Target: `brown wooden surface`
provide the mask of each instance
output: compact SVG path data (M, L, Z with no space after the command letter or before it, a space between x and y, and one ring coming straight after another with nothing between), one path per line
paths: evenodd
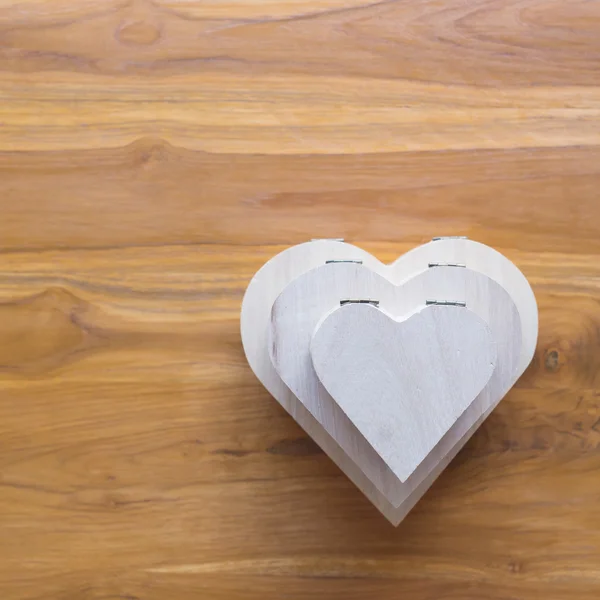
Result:
M557 0L276 0L182 1L0 0L0 596L2 600L333 599L598 599L600 584L600 2ZM345 237L387 260L434 235L463 234L499 248L530 277L540 306L540 338L535 360L519 383L399 528L392 528L263 389L245 363L238 328L238 311L245 286L259 265L285 246L315 237Z

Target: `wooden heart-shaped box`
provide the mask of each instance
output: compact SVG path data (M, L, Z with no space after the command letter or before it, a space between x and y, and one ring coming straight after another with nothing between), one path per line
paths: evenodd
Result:
M398 524L524 371L533 356L537 340L538 321L536 300L526 279L514 264L492 248L466 239L440 238L407 252L391 265L384 265L362 249L336 240L317 240L289 248L266 263L250 282L242 304L241 327L243 344L249 364L262 383L393 524Z

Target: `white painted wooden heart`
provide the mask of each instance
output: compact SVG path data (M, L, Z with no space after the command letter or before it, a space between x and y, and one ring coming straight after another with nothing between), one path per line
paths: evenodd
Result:
M366 251L353 245L333 240L317 240L290 247L269 259L254 276L247 289L243 299L240 324L243 347L250 366L264 386L394 526L398 524L467 441L530 362L536 346L538 317L535 298L527 280L515 265L494 249L472 240L444 238L412 249L389 265L383 264ZM298 396L308 387L284 382L271 360L270 351L271 320L274 302L295 280L329 260L360 260L363 265L397 283L409 280L433 263L462 263L470 270L491 278L489 294L485 286L473 289L467 284L464 289L469 303L490 326L498 343L498 357L516 352L516 368L514 360L499 362L489 383L407 481L402 484L381 459L381 465L374 459L379 457L343 412L332 412L333 400L320 394L302 399ZM517 323L524 326L516 331L514 324L502 324L506 315L499 308L507 305L504 301L497 305L492 286L500 286L514 303L518 312ZM432 286L430 292L444 293L443 287ZM311 370L306 370L303 375L311 376Z
M491 378L496 362L495 342L487 325L476 314L464 307L432 305L426 306L402 320L396 320L384 311L370 304L349 303L336 309L324 318L313 335L310 350L315 371L325 388L371 445L403 482L408 478L481 391Z

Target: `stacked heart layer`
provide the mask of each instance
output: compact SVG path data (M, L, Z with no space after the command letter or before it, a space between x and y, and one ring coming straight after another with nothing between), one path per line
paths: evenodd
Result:
M512 262L490 247L465 239L441 238L410 251L388 266L359 248L336 240L317 240L289 248L266 263L250 282L242 304L241 325L242 339L248 362L260 381L308 433L393 524L398 524L526 369L533 356L537 340L538 321L536 300L527 280Z

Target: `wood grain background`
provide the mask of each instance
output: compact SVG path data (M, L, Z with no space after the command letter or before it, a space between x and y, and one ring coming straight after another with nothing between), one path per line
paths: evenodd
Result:
M0 595L3 600L144 600L457 599L598 599L600 589L600 2L580 0L103 0L0 0ZM393 529L263 390L244 361L237 318L245 285L264 261L288 245L316 237L343 237L388 260L434 235L461 234L498 247L530 277L540 306L540 339L534 362L514 389L399 528Z

